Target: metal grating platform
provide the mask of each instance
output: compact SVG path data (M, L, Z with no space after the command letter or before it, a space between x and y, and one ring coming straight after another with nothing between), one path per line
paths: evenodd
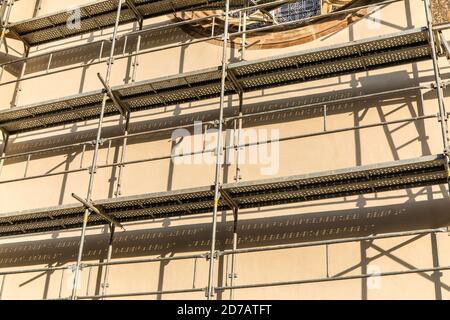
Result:
M338 45L302 51L256 60L230 64L228 68L229 76L225 86L226 94L232 94L240 90L246 92L350 73L417 61L430 58L430 49L426 29L414 29L406 31ZM220 96L220 67L170 76L114 87L113 90L132 111L137 111L216 97ZM99 90L92 92L26 106L0 111L0 127L11 133L16 133L34 130L96 118L98 118L103 93ZM106 108L106 116L117 115L118 111L110 100Z
M73 12L65 10L11 24L9 27L11 33L9 36L20 39L29 45L34 46L74 36L96 31L113 26L115 22L118 0L105 0L85 5L79 7L81 18L81 27L78 29L72 29L67 27L67 22ZM134 0L135 7L144 19L150 18L183 10L223 8L225 3L221 0L179 0L175 1L169 0ZM132 22L136 20L134 12L123 2L120 20L121 24ZM243 0L233 0L229 3L232 8L243 7L247 2ZM274 0L264 0L257 3L263 3L272 1Z
M371 193L444 183L448 180L444 155L434 155L419 158L318 173L222 185L222 188L240 208L250 208L346 196ZM96 201L95 205L121 222L134 221L173 216L188 215L211 212L213 208L213 185L198 188L167 192L155 193ZM24 234L81 227L84 211L81 205L76 204L56 207L9 213L0 214L0 236ZM90 225L99 225L107 223L100 216L93 214L90 219ZM219 210L230 210L229 206L222 196L219 202Z

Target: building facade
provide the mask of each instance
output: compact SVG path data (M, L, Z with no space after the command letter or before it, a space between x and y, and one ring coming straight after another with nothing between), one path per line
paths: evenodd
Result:
M450 103L448 92L448 1L397 0L393 1L221 1L17 0L4 0L1 9L2 24L0 92L0 127L3 132L0 163L0 299L446 299L450 297L450 261L447 115L444 108Z

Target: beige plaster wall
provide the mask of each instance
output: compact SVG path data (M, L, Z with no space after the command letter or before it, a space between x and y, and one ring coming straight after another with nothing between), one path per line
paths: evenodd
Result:
M447 226L449 219L447 186L436 186L241 211L238 247L245 247L364 235L374 233ZM435 236L418 236L296 249L239 255L237 259L237 284L261 283L359 274L377 270L383 272L450 265L450 240L446 232ZM442 143L437 119L414 122L288 141L279 143L279 170L270 176L260 174L264 164L245 164L241 166L243 181L336 169L442 153ZM434 81L431 62L427 61L245 94L244 112L287 106L335 96L345 96L424 84ZM289 299L422 299L449 298L449 272L383 277L378 286L361 279L322 283L236 290L234 298ZM208 251L210 244L211 214L204 214L129 224L126 232L118 232L114 244L113 259L124 259L181 255ZM111 267L108 293L171 290L206 286L208 264L205 259L198 259ZM422 1L410 0L385 6L358 22L331 35L303 45L281 49L247 51L247 60L386 34L425 25ZM78 247L79 229L28 236L15 236L0 240L0 270L74 264ZM399 96L344 105L329 111L327 121L328 130L438 113L436 97L432 91L423 90L421 95ZM17 182L0 183L0 213L72 203L71 193L85 194L88 182L87 171ZM174 165L168 159L125 166L122 189L123 196L209 185L213 183L214 165ZM221 48L208 42L139 56L137 81L220 65ZM106 71L105 63L22 82L18 106L100 89L96 73ZM66 297L70 294L71 270L55 272L5 276L2 299L33 299ZM72 142L94 140L97 121L86 122L12 136L7 152L11 154ZM279 130L280 137L319 131L324 128L320 110L315 113L288 112L275 117L263 117L245 125L245 129ZM213 99L132 114L131 131L142 131L158 120L195 116L204 119L215 115L219 100ZM28 168L28 176L79 168L82 156L79 149L69 152L51 153L32 158ZM170 135L146 139L129 139L127 161L169 155L171 148ZM103 226L89 229L84 260L95 262L105 260L108 238L107 231ZM93 200L114 197L117 173L110 169L101 169L96 174ZM100 293L104 268L83 269L79 295L91 295ZM31 55L109 37L111 29L31 49ZM181 32L171 32L145 39L144 46L149 48L190 40L189 36ZM232 215L221 212L218 233L219 249L231 248ZM24 174L26 162L22 159L6 161L0 181L21 178ZM130 80L129 59L115 61L111 83L118 85ZM230 260L221 257L216 265L216 285L229 283ZM34 1L20 0L14 8L13 21L30 18ZM120 144L100 149L99 165L119 160ZM0 109L10 108L15 85L0 86ZM121 133L117 117L106 118L104 133L109 136ZM59 67L78 65L90 59L89 53L65 58ZM43 0L41 15L65 8L60 1ZM203 299L204 292L146 297L139 298L186 298ZM224 168L224 182L233 182L235 165ZM238 105L237 96L227 98L227 113ZM27 76L42 72L40 65L28 65ZM448 62L441 58L442 76L447 79ZM93 150L88 150L83 159L84 166L90 162ZM161 23L165 18L146 21L146 25ZM5 72L1 82L17 77ZM230 292L218 293L217 298L228 299ZM8 40L9 45L19 51L20 45ZM120 27L121 32L130 31L131 25ZM229 57L236 57L238 53L229 49ZM69 1L78 5L82 1Z

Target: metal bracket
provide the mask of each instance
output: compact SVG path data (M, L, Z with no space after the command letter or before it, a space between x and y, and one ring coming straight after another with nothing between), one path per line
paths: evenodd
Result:
M74 198L83 204L85 208L95 213L103 218L112 224L120 228L125 231L125 229L122 224L113 217L105 212L100 208L95 207L95 204L91 201L87 201L83 199L74 193L72 193L72 197Z
M441 116L438 112L437 116L438 122L441 122L442 120L447 121L448 119L448 113L445 113L441 118Z
M445 54L448 60L449 58L450 60L450 47L442 31L439 31L439 35L441 47Z
M235 89L238 94L243 94L244 91L242 87L238 81L238 80L235 74L233 69L227 69L227 78L229 78L233 84L233 85Z
M204 288L205 293L205 297L209 298L207 297L209 297L208 287ZM211 295L212 298L214 295L214 294L213 292ZM214 292L214 290L212 291Z
M143 27L143 20L144 20L142 15L132 0L125 0L126 4L130 9L133 13L138 21L140 29L144 28Z
M219 257L219 254L216 250L213 255L213 258L216 259ZM210 254L209 252L205 254L205 258L206 260L210 260Z
M221 186L220 191L220 193L224 199L227 204L233 211L239 209L239 206L226 190L224 190Z
M129 109L112 90L110 87L102 77L99 72L97 75L104 88L105 91L116 107L122 116L127 117L127 116L130 111Z
M17 38L19 40L23 43L25 47L30 48L31 48L31 45L22 37L16 32L12 29L8 28L5 28L9 31L7 32L13 34L13 38Z
M2 134L3 139L6 140L9 135L10 135L8 131L5 129L1 127L0 126L0 131Z

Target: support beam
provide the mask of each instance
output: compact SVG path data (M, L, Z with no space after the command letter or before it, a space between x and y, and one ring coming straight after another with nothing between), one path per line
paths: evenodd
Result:
M116 107L122 116L126 117L127 115L130 111L129 109L120 99L112 90L111 88L106 82L100 74L101 73L97 73L97 75L104 88L104 91L113 102Z
M242 95L244 91L232 69L228 69L227 71L226 69L227 77L228 78L229 78L233 84L234 87L236 91L239 95Z
M233 228L233 251L236 251L237 249L238 236L237 232L238 224L238 216L239 208L238 210L237 208L233 210L234 221ZM231 256L231 264L230 283L230 287L232 288L234 285L234 281L237 277L236 270L236 258L237 258L235 253L234 252ZM233 289L231 289L230 290L230 300L234 300L234 293Z
M22 64L21 71L19 75L17 80L13 98L11 104L12 107L16 107L18 105L19 101L20 94L22 90L22 81L20 81L24 78L28 62L28 58L30 50L30 48L25 42L24 45L23 62Z
M135 16L139 24L139 29L142 30L143 26L143 21L144 19L142 15L137 8L132 0L125 0L125 1L127 5L133 13Z
M97 208L94 203L90 202L92 201L87 201L83 199L77 195L73 193L72 192L72 197L74 198L84 205L84 207L92 212L93 212L109 222L110 223L124 230L126 230L125 229L122 224L113 217L104 212L101 208Z
M241 174L240 161L242 147L240 146L243 144L241 140L242 140L243 115L243 94L239 94L239 113L237 119L234 120L237 121L237 132L235 141L236 163L236 168L234 180L238 183L242 178Z
M14 0L6 0L6 2L3 2L4 8L2 8L2 13L0 28L1 28L0 39L0 51L1 49L3 44L5 43L5 50L7 50L6 45L6 35L9 31L8 26L11 13L12 7L14 3Z
M220 193L228 205L233 211L238 209L239 207L237 203L236 203L234 199L232 199L232 198L227 191L222 188L220 188Z
M42 0L36 0L35 5L34 11L33 14L33 18L37 17L41 9L42 4Z

